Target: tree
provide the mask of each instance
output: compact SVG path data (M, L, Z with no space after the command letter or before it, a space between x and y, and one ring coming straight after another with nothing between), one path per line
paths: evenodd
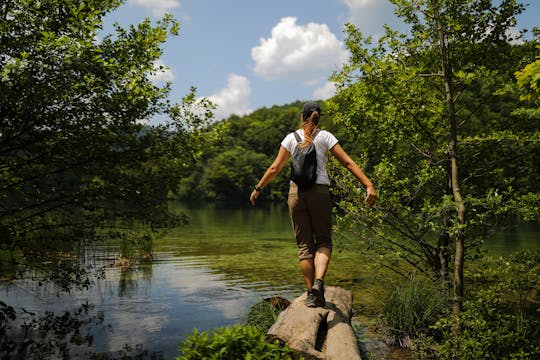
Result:
M535 61L531 63L526 65L523 69L516 71L515 76L517 80L517 86L524 91L520 97L520 99L527 102L536 107L536 111L540 106L538 103L540 100L540 55L537 55ZM535 47L540 51L540 44Z
M529 141L535 134L534 126L513 112L519 102L516 93L501 90L514 85L512 75L518 63L531 58L530 45L511 45L515 37L509 30L524 7L511 0L494 4L490 1L394 0L396 12L410 27L410 36L388 29L375 45L352 25L347 25L347 46L351 53L349 63L333 77L341 91L333 102L335 116L358 140L365 150L364 156L372 161L365 166L372 169L372 176L380 192L378 211L372 212L353 205L348 194L353 187L347 179L339 178L337 187L343 189L341 205L344 224L356 228L358 224L366 224L375 239L364 245L389 261L389 267L402 274L412 267L447 283L450 279L450 257L453 248L455 332L460 333L459 315L464 296L463 267L466 249L472 257L480 243L489 239L489 234L515 216L528 219L537 217L539 194L533 178L526 170L535 164L529 154L538 154L538 145ZM410 266L400 269L398 259Z
M35 242L44 245L43 239L65 240L72 243L107 235L123 236L134 222L152 231L170 225L180 219L168 211L166 202L169 191L175 188L179 178L192 167L202 146L199 130L211 115L211 104L204 100L197 101L193 91L178 104L171 104L168 99L170 83L161 87L152 83L149 76L164 69L155 69L154 63L162 54L161 46L168 36L178 34L178 23L168 15L154 25L148 19L126 30L116 25L116 34L100 35L103 17L123 2L118 0L22 1L7 0L0 5L0 107L0 232L2 248L23 249ZM160 125L148 126L147 121L158 115L165 118Z

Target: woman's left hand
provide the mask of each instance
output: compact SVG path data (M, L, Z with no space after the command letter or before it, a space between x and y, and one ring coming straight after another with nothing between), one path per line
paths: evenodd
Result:
M371 185L367 187L367 194L365 200L365 204L369 207L371 208L375 206L376 200L377 198L376 191L373 185Z

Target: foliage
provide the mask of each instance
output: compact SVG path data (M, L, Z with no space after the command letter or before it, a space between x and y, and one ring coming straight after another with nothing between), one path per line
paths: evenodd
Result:
M362 151L360 161L380 192L376 212L361 207L361 191L351 178L337 168L335 190L340 232L362 238L366 249L384 264L403 274L414 268L423 273L448 281L453 245L449 240L462 233L466 238L466 256L472 258L478 254L479 245L488 240L491 233L517 219L537 219L540 198L537 175L539 150L538 131L538 117L526 117L513 111L519 106L520 94L515 85L514 71L534 59L534 41L515 44L508 30L524 7L513 1L494 2L476 1L438 1L447 42L454 96L453 104L458 124L458 151L460 190L465 203L465 223L459 221L452 188L449 184L451 165L448 138L450 130L446 94L443 85L438 49L439 42L431 1L394 1L397 12L411 28L407 35L388 29L376 42L364 37L355 26L348 24L346 44L351 53L349 63L332 77L338 84L339 94L332 100L329 112L351 137L355 136Z
M418 342L417 354L420 358L441 359L536 359L540 354L540 320L537 293L540 286L540 255L538 251L513 254L507 258L484 258L469 276L472 282L481 282L470 298L464 304L462 315L463 332L457 339L450 332L451 318L443 318L434 325L432 330L436 335Z
M540 59L538 59L531 63L526 65L523 69L515 73L516 78L518 87L524 89L527 93L521 96L521 100L530 101L538 101L540 98ZM540 46L536 48L540 50Z
M234 148L221 152L209 160L203 171L200 186L203 190L205 194L218 201L223 200L233 199L237 196L241 197L245 197L246 190L250 189L253 185L257 183L261 173L264 173L267 157L263 154L257 153L239 146L235 146Z
M121 1L76 0L72 1L4 1L0 7L0 16L4 19L0 26L0 107L3 111L0 126L0 230L3 250L22 249L28 260L38 252L50 250L41 246L63 240L66 244L106 237L137 238L131 228L138 228L141 240L162 229L179 223L184 219L168 211L167 198L185 172L192 168L203 145L202 129L212 115L210 102L196 99L194 89L177 104L171 104L167 99L170 85L159 86L151 82L151 75L163 69L156 69L154 63L161 55L161 46L168 36L178 34L178 25L172 17L166 16L154 25L148 19L127 29L116 26L115 34L101 35L102 18L120 5ZM149 125L148 121L157 116L164 117L159 125Z
M448 302L446 298L446 294L441 288L440 284L435 283L431 280L422 278L418 275L413 273L405 282L401 281L389 286L382 300L381 320L391 343L398 344L403 347L409 347L411 343L411 339L416 338L419 334L427 332L430 326L436 322L448 309Z
M520 91L520 100L522 100L522 106L515 110L514 114L523 116L523 117L532 119L532 120L540 118L540 55L537 55L535 61L525 65L522 69L515 72L515 76L517 81L517 86ZM540 50L540 45L536 45L537 50Z
M206 138L209 140L194 171L180 181L176 194L180 198L186 200L213 200L231 202L246 202L253 187L274 159L278 152L280 143L287 134L299 127L302 104L299 100L290 104L257 109L252 113L241 117L235 115L214 124L207 128ZM284 201L288 192L288 181L291 172L287 166L277 178L265 188L261 201ZM356 153L355 136L345 136L343 129L337 127L332 117L324 114L321 120L321 127L334 133L343 145L349 149L352 153Z
M253 359L293 359L292 355L289 349L281 347L278 343L270 343L266 341L264 333L256 327L250 326L235 325L235 326L220 328L213 330L201 332L195 330L179 347L182 353L176 360L198 360L209 359L222 360Z

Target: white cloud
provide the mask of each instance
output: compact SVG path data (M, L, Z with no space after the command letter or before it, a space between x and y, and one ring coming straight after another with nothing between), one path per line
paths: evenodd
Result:
M346 62L348 55L343 45L329 29L326 24L309 23L305 25L296 25L296 17L285 17L272 29L270 38L260 38L260 45L252 48L251 55L255 63L254 72L267 80L289 80L298 81L306 85L313 85L327 79L330 74Z
M322 100L326 100L332 97L336 92L336 88L334 83L330 82L326 82L324 85L314 90L313 94L313 98L315 99Z
M174 80L175 76L174 71L170 69L167 65L165 65L161 59L154 62L154 70L149 77L151 81L155 84L165 83L165 82Z
M226 87L221 90L217 93L207 97L218 106L215 112L216 119L222 119L227 117L232 114L244 115L252 111L249 107L249 103L251 92L251 84L248 78L235 74L229 74L228 81Z
M129 0L129 2L135 5L143 7L151 11L154 16L161 16L169 12L173 9L180 7L180 1L176 0Z
M356 25L363 34L368 35L381 36L384 32L383 24L389 24L392 28L397 29L402 26L402 22L397 17L394 13L394 5L387 0L341 0L349 9L349 17L348 21Z

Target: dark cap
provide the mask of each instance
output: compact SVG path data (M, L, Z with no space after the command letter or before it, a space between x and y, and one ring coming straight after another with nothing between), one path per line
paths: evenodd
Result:
M318 104L319 103L313 102L308 102L304 104L302 112L305 115L309 116L313 111L317 111L321 116L321 109Z

